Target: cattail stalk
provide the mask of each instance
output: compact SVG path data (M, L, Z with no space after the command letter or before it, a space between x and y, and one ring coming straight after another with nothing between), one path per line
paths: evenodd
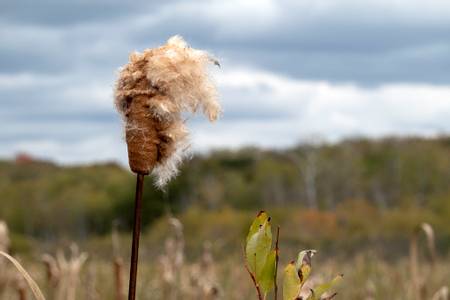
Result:
M115 257L113 263L114 273L114 277L116 293L116 300L123 300L124 291L123 274L123 260L119 257Z
M133 300L135 299L137 279L138 255L139 255L139 244L141 228L142 206L142 198L144 178L144 174L138 174L137 177L135 204L134 219L133 235L132 244L132 250L130 271L129 290L129 294L128 299Z

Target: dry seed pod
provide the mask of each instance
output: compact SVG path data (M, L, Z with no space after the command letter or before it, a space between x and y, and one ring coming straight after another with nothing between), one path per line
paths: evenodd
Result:
M128 149L129 163L132 171L139 174L147 174L151 172L156 175L157 185L162 186L173 176L177 173L178 166L184 156L189 145L187 129L181 113L186 112L194 113L200 108L212 122L217 118L221 110L217 98L217 92L215 87L208 76L207 68L210 63L219 64L205 52L193 49L188 46L180 36L171 37L167 44L158 48L145 50L141 53L131 53L128 64L121 69L115 90L115 103L125 122L126 138Z

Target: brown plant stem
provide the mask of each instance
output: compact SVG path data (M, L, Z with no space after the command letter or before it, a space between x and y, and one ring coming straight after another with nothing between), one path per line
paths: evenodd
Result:
M410 245L410 269L412 285L413 298L416 300L420 300L421 296L421 291L419 274L418 265L418 233L415 232L411 238Z
M116 300L122 300L124 296L123 283L123 276L122 278L123 272L123 260L119 256L115 257L113 262L114 274L115 281L116 295Z
M141 226L142 204L142 200L144 177L146 175L138 173L137 176L136 190L135 199L134 222L133 233L132 247L131 260L130 272L129 289L128 300L135 300L136 290L136 283L138 263L139 245Z
M27 300L27 294L26 290L24 286L20 285L21 286L17 287L18 296L19 300Z
M279 259L279 240L280 228L278 225L277 230L275 248L276 257L275 264L274 284L274 300L277 300L278 298L278 289L277 278Z

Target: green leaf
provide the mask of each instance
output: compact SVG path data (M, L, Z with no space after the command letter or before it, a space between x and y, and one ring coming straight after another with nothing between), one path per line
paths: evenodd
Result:
M260 211L255 219L252 224L250 228L249 232L247 236L246 242L248 243L249 239L254 235L265 222L269 220L269 217L267 213L263 211Z
M300 284L300 279L294 263L290 263L285 269L284 271L283 290L283 300L293 300L297 298L300 292L301 285Z
M264 293L267 293L273 288L274 284L275 271L276 257L276 252L274 249L268 256L265 264L260 275L260 278L256 278L259 283Z
M266 263L267 257L271 251L272 239L272 235L270 223L270 219L268 217L265 222L261 225L258 228L254 234L250 236L246 246L246 257L247 261L250 271L254 274L257 279L261 278L261 273Z
M315 254L317 250L304 250L299 253L298 256L295 266L299 276L301 287L305 283L307 279L308 279L311 272L311 265L312 258Z
M315 288L311 291L312 293L310 297L308 297L308 299L315 300L319 300L323 294L327 292L337 285L342 281L343 277L342 273L341 275L336 276L334 279L326 283L320 285Z

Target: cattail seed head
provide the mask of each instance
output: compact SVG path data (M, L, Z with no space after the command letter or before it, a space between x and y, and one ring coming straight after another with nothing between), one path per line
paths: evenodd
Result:
M167 44L158 48L145 50L141 53L134 52L130 55L129 63L121 69L115 90L115 103L118 110L124 119L130 167L133 172L143 174L153 173L157 177L157 186L162 186L177 173L178 167L186 153L189 145L188 132L182 112L196 113L200 108L210 121L216 120L220 114L221 109L217 99L217 93L216 88L208 76L207 68L210 63L218 64L206 52L190 48L180 36L174 36L168 40Z
M0 220L0 251L7 252L9 252L10 244L9 232L7 224L3 221Z

